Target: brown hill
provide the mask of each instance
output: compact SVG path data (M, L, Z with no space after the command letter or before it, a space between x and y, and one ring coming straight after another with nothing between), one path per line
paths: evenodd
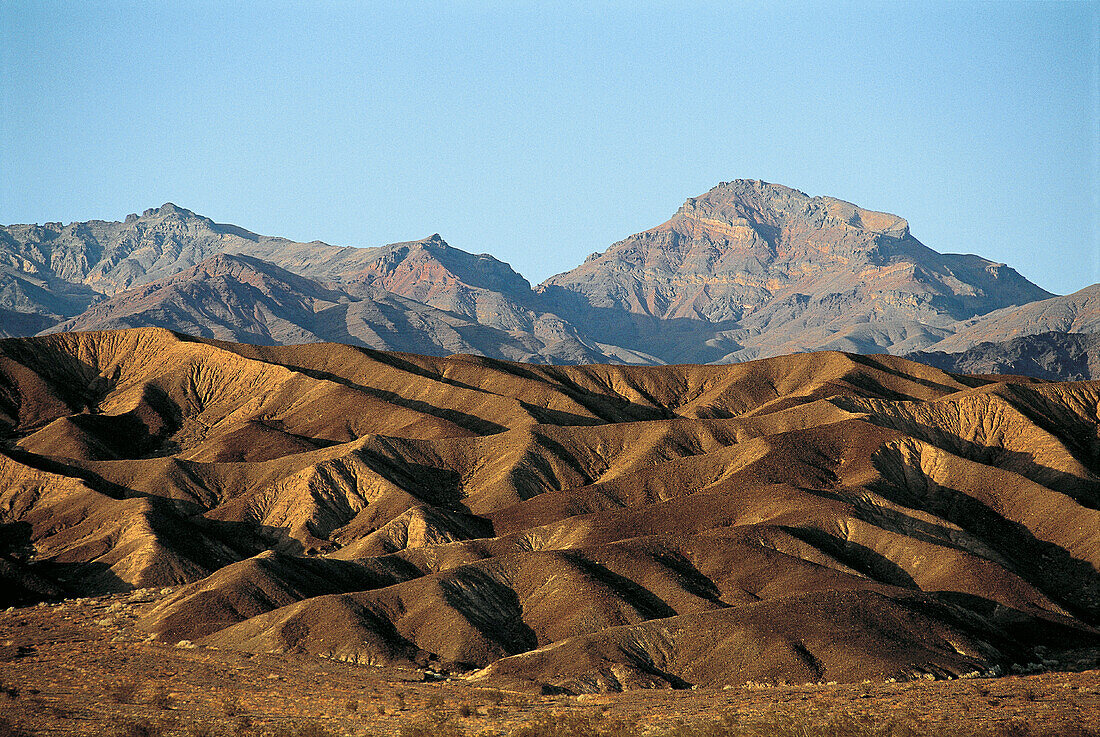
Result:
M1096 444L1100 383L1001 382L955 375L890 356L803 354L727 366L534 366L466 356L436 358L335 345L266 347L184 338L163 330L143 329L0 340L0 417L6 440L0 455L0 522L14 575L83 594L145 586L183 585L140 624L161 638L250 650L313 654L361 663L429 663L493 682L536 681L575 691L773 680L859 680L959 674L1036 661L1075 660L1100 644L1100 466Z
M904 219L827 197L811 197L794 189L761 181L738 180L721 184L699 197L689 199L666 223L621 241L573 270L548 279L540 288L562 308L555 310L597 338L607 332L673 330L690 331L695 344L684 348L670 343L653 352L667 360L741 360L806 350L838 349L866 353L887 350L897 353L922 348L949 334L956 321L1051 296L1009 268L971 255L939 254L913 238ZM620 315L623 311L652 319L627 321ZM594 309L599 316L584 322L584 309Z

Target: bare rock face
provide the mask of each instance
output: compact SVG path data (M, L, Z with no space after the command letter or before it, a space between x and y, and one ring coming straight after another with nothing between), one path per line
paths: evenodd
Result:
M159 326L201 336L266 344L290 344L326 340L432 354L471 353L517 360L560 363L616 362L650 364L660 361L642 351L592 340L559 316L545 310L527 281L505 264L487 255L472 255L449 246L438 236L377 248L338 247L319 242L299 243L255 234L235 226L221 224L169 203L119 221L0 227L0 334L13 336L49 332Z
M284 344L323 339L426 353L466 352L510 359L557 363L729 363L810 350L903 354L922 349L957 351L1006 331L981 318L993 311L1006 326L1022 317L998 312L1052 296L1007 267L975 256L939 254L914 239L903 218L761 181L736 180L687 201L668 222L624 240L536 288L498 259L453 248L438 236L373 248L352 248L263 236L209 219L169 203L119 221L0 227L0 335L26 335L46 329L87 329L152 325L234 340ZM213 256L253 257L315 283L292 297L296 287L238 283L238 276L193 269ZM1053 318L1092 309L1087 300L1052 304L1030 330L1090 332L1096 320ZM96 303L138 290L101 307Z
M725 366L537 366L472 356L432 357L332 344L258 346L203 339L146 328L0 340L0 588L11 601L178 585L139 625L158 638L248 651L296 653L366 664L433 664L491 684L548 684L570 692L743 684L748 681L860 681L974 674L1031 662L1095 665L1100 641L1100 458L1096 451L1100 385L958 375L895 357L813 352ZM202 268L253 280L233 262Z
M924 351L908 354L906 358L957 373L986 374L1013 374L1049 380L1100 380L1100 334L1085 334L1052 332L1027 335L999 342L984 341L959 352Z
M905 220L891 214L869 211L830 197L812 197L788 187L752 180L739 180L721 184L700 197L689 199L668 222L624 240L575 269L547 280L540 287L545 295L566 306L558 312L599 336L599 320L581 321L586 307L602 314L625 312L661 321L646 323L647 329L683 330L685 324L702 323L712 326L708 359L737 360L817 348L840 348L864 353L926 346L949 333L956 322L1003 307L1022 304L1051 296L1006 266L973 256L938 254L912 237Z
M1027 336L1035 336L1048 333L1100 334L1100 285L1092 285L1069 295L1055 297L1030 303L1019 307L1004 308L965 322L958 326L953 334L930 346L929 350L956 353L964 351L981 343L1000 343Z
M378 249L371 261L338 271L320 274L352 293L370 295L382 290L465 318L476 324L515 335L524 334L546 347L540 354L556 363L582 363L597 360L613 360L626 363L658 363L641 349L632 350L616 345L600 345L558 315L548 310L528 282L508 265L487 254L474 255L449 246L437 233L423 240L389 245Z

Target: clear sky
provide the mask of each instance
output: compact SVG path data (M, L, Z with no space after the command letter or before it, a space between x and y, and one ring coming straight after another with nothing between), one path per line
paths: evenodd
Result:
M590 253L663 221L686 199L732 178L762 179L900 214L923 243L941 252L969 252L1007 263L1045 288L1064 294L1100 280L1100 15L1099 2L664 3L370 2L160 2L0 0L0 223L115 219L168 201L264 234L366 247L440 233L452 246L505 259L533 282L573 267Z

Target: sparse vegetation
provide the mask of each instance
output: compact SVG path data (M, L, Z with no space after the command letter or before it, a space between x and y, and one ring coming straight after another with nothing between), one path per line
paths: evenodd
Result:
M234 717L240 715L242 711L239 695L234 693L226 696L222 699L222 711L225 716L230 717Z
M504 696L503 692L495 688L490 688L479 692L484 698L486 702L492 705L500 705L504 700Z
M149 704L159 709L168 710L172 708L173 702L170 694L167 688L162 685L155 687L149 698Z
M126 678L118 681L112 686L110 694L113 701L122 704L129 704L134 703L135 697L139 688L138 684L134 679Z
M465 730L454 721L449 719L437 720L430 719L403 726L398 730L398 737L465 737Z
M336 733L329 730L318 724L311 723L301 726L293 733L293 737L337 737Z
M731 714L716 720L707 720L656 731L646 724L594 714L557 713L543 715L506 733L508 737L1100 737L1100 732L1070 724L1034 725L1019 720L988 727L973 725L935 729L917 722L900 720L880 721L843 714L816 721L805 716L777 716L765 719L741 720ZM466 731L452 720L437 721L428 720L400 728L399 737L464 737Z
M166 730L165 726L155 722L143 721L130 721L119 726L113 734L113 737L162 737L166 734Z
M0 717L0 737L34 737L34 733L16 725L7 719Z

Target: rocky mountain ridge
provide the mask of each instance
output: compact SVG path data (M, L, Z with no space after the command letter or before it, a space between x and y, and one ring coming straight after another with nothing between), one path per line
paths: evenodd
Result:
M712 345L727 352L708 360L734 361L801 351L831 349L902 353L929 345L949 335L956 323L1007 306L1023 304L1052 296L1006 266L974 256L936 253L913 238L904 219L827 197L812 197L788 187L752 180L723 183L698 198L690 198L666 223L625 239L571 271L549 278L541 287L546 293L576 295L575 308L564 314L575 323L587 328L580 315L587 309L635 314L673 323L684 320L714 325Z
M904 218L765 182L738 179L687 200L667 222L615 244L577 267L535 287L501 260L452 248L439 236L373 248L343 247L273 238L215 222L169 203L117 223L99 222L0 227L0 311L0 334L19 335L55 329L98 329L147 325L262 342L345 341L378 348L421 350L440 355L457 350L511 359L554 362L697 363L735 362L810 350L843 350L862 353L965 350L988 315L1000 315L1010 325L1019 306L1059 300L1005 266L974 256L939 254L914 239ZM258 325L271 310L217 307L217 317L152 304L167 295L163 283L185 273L193 284L207 278L196 266L218 254L256 258L316 283L307 289L339 292L332 325L309 328L311 307L292 321L297 327ZM113 296L133 288L139 291L118 302ZM1083 331L1060 323L1047 331ZM980 340L997 340L991 327Z
M527 362L594 363L616 361L631 363L655 363L653 359L622 350L583 343L563 323L558 331L507 331L480 323L456 311L443 310L367 283L337 283L335 287L292 273L268 261L244 255L218 254L179 274L113 295L76 317L45 329L41 334L159 326L195 336L262 345L287 345L316 342L334 342L380 349L439 355L466 353Z

